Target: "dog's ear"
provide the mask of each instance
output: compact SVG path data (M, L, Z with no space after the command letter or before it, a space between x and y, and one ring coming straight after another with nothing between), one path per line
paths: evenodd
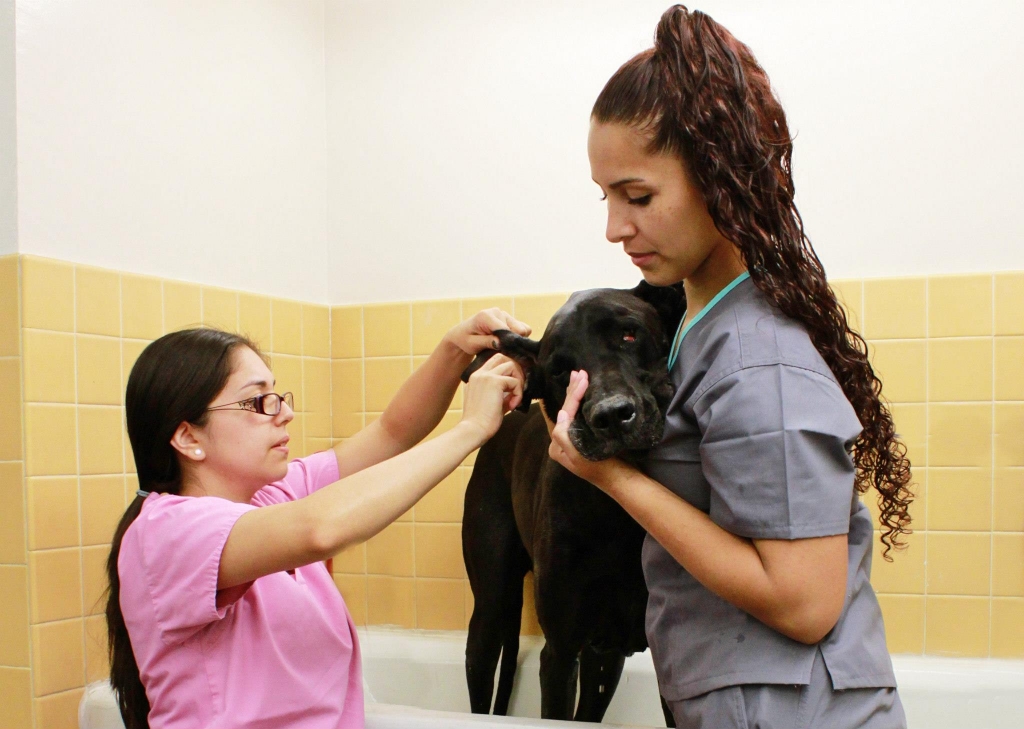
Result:
M463 372L461 378L466 383L470 376L495 354L501 353L517 362L523 370L526 379L522 401L517 409L524 412L529 409L532 400L543 396L542 379L537 363L540 350L540 342L523 337L508 330L498 330L493 333L498 341L498 350L486 350L478 354L471 363Z
M686 301L683 284L679 283L668 286L654 286L642 279L638 286L631 290L634 295L653 306L657 312L661 321L666 336L671 339L684 315L686 310Z

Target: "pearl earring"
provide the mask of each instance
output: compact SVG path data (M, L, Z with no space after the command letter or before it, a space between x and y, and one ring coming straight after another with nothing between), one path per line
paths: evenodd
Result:
M195 451L194 452L196 456L201 456L202 454L202 450L200 449L195 449Z

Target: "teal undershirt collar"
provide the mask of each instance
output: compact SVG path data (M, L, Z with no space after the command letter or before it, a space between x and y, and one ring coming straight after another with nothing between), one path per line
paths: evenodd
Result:
M749 272L745 271L726 286L706 305L702 308L698 314L684 326L681 321L674 338L668 361L668 370L672 370L678 357L678 355L683 339L691 328L698 322L718 303L731 291L742 282L750 277Z

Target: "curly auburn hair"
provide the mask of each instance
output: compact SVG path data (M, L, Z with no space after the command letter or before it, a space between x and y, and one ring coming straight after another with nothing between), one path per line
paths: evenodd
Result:
M872 483L878 491L885 560L893 547L904 548L901 536L910 533L911 473L905 445L898 440L890 411L881 397L881 384L870 364L864 339L851 328L806 234L796 206L791 166L792 144L785 115L767 76L749 48L706 14L676 4L663 14L656 30L654 46L629 60L610 78L593 107L593 121L629 125L650 138L649 152L677 154L691 170L717 229L738 247L754 284L778 309L805 326L814 345L836 377L864 428L853 447L856 490L866 492Z

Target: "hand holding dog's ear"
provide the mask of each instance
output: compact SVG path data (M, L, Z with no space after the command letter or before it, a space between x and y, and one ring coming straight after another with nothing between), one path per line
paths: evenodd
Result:
M531 327L519 321L503 310L496 308L491 308L479 312L472 317L453 328L444 337L468 355L475 355L487 349L497 349L495 341L494 332L501 330L508 330L525 337L530 335L532 331Z

